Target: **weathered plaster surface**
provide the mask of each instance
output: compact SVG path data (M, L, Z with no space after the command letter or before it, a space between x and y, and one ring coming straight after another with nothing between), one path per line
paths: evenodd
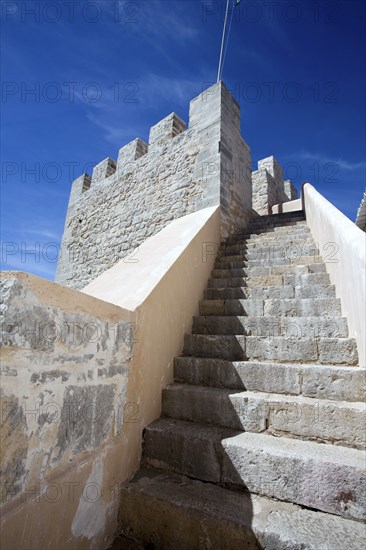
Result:
M76 513L71 526L72 535L76 538L84 537L90 540L95 538L104 531L107 520L108 509L111 507L111 503L105 503L102 498L94 498L90 495L88 499L80 499ZM95 462L86 483L86 487L94 487L96 488L103 487L104 475L104 470L103 459L105 458L103 453ZM97 491L94 492L97 496Z
M130 312L31 275L15 272L3 272L1 284L1 333L2 349L1 366L2 384L1 407L1 500L3 504L2 516L4 523L2 541L4 548L28 548L47 547L48 530L39 530L36 524L48 516L50 522L55 515L61 516L60 531L48 539L54 542L66 539L65 530L75 507L85 500L82 469L87 473L104 447L110 447L123 430L124 420L129 411L127 400L127 386L135 342L135 316ZM22 518L22 530L15 531L18 517ZM64 507L68 510L67 514L61 513Z

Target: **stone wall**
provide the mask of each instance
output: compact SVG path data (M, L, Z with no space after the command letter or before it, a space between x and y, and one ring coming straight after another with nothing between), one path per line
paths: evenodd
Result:
M296 189L290 180L284 181L282 168L274 156L270 156L258 162L258 170L253 172L252 176L253 192L253 201L252 205L254 210L261 215L272 214L272 206L294 200L298 198L298 194Z
M209 206L221 205L221 233L224 238L246 224L255 213L252 209L251 166L250 150L240 134L240 107L221 81L210 88L191 101L188 130L183 122L174 112L151 128L148 145L139 138L120 149L117 162L108 157L94 168L92 176L84 175L73 182L62 243L62 250L57 269L56 282L75 288L82 288L122 258L126 258L148 238L156 233L171 221Z

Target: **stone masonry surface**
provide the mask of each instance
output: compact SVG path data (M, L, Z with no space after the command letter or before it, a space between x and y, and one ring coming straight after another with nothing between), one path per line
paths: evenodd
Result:
M189 126L173 112L150 129L149 144L138 138L120 149L117 162L109 157L94 167L92 176L84 175L74 181L71 191L61 250L55 281L79 290L122 258L128 261L136 261L133 257L127 258L145 240L166 226L170 221L209 206L221 205L221 232L223 237L227 237L240 227L244 227L256 213L252 208L252 182L250 149L240 134L240 108L223 83L217 83L190 102ZM265 178L270 179L274 197L264 199L266 203L284 202L291 198L285 194L281 167L273 157L269 157L270 161L261 172ZM260 193L270 193L269 189L259 189ZM276 168L275 180L270 174Z
M290 180L284 180L283 170L274 156L269 157L258 161L258 170L253 172L252 176L253 190L253 208L258 214L262 215L271 214L271 207L277 204L281 204L298 198L298 194L296 189Z
M55 305L49 293L57 286L39 279L42 294L40 298L29 283L26 274L9 274L0 284L2 298L0 314L2 355L1 368L2 389L1 430L2 463L1 490L1 502L7 502L36 483L40 486L51 472L80 454L98 450L113 435L120 434L126 410L126 390L135 337L134 332L135 324L119 320L120 310L94 300L97 314L84 310L81 302L75 307ZM101 312L104 305L109 314ZM92 299L81 297L93 303Z

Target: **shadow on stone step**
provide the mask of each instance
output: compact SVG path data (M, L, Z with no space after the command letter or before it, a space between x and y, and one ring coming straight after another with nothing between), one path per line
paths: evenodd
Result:
M153 548L149 548L144 546L137 542L122 535L118 535L110 546L108 546L107 550L154 550Z
M239 491L232 491L211 483L206 483L176 473L152 469L143 469L136 474L133 480L122 489L120 515L120 527L129 537L132 532L136 538L144 542L139 548L150 550L234 550L244 548L248 550L263 550L252 529L253 506L249 495Z

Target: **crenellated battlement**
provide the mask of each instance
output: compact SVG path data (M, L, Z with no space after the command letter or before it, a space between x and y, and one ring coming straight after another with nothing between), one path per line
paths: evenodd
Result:
M79 193L80 195L97 183L106 184L112 182L111 176L115 174L120 175L133 171L135 167L133 163L149 153L156 153L159 148L166 146L177 136L189 129L200 127L212 126L214 122L219 122L221 116L223 99L231 104L232 110L231 124L240 127L240 107L223 83L221 83L221 95L217 89L218 85L214 85L195 98L190 101L189 120L188 129L184 120L173 112L151 127L149 133L149 143L137 138L120 148L117 161L109 157L100 162L93 168L90 186L81 189L78 183L79 177L74 181L72 187L75 188L74 197ZM225 137L221 136L221 141L225 141Z
M117 164L114 159L108 157L96 165L93 169L91 180L91 184L98 182L105 179L109 177L115 173Z
M132 172L137 168L135 162L145 155L156 155L162 147L170 145L173 139L187 130L202 128L216 125L216 132L218 129L216 124L220 122L222 111L222 100L231 104L231 119L228 127L235 126L240 133L240 107L223 83L220 83L222 94L217 92L217 84L190 101L189 120L188 129L184 120L174 112L165 117L150 128L148 144L142 138L137 138L120 148L117 161L109 157L97 164L92 171L92 176L85 175L92 179L89 186L80 187L78 177L72 184L73 199L90 189L96 184L108 184L114 181L113 175L122 176ZM224 130L221 135L221 147L225 149L225 144L230 138L226 139ZM243 139L244 146L249 149Z
M150 130L149 139L149 148L153 148L164 145L181 133L186 129L186 124L176 113L172 113L166 117L153 126Z
M113 180L109 179L115 174L120 176L134 170L135 165L134 163L142 157L150 153L155 153L157 148L167 145L175 137L186 130L186 124L176 113L172 113L150 128L149 143L146 143L142 138L137 138L123 146L119 151L117 161L109 157L98 163L92 170L92 177L85 173L83 178L90 178L89 185L80 186L79 177L74 181L72 187L73 198L87 191L96 184L105 183L109 183Z
M120 148L118 155L117 161L109 157L100 162L93 168L91 177L87 173L73 181L71 194L74 202L77 196L88 190L96 184L104 184L112 182L111 177L115 174L121 176L134 170L135 166L135 162L145 155L151 153L155 154L158 149L165 145L168 145L171 140L186 130L186 123L176 113L172 113L150 128L149 139L149 144L140 138L137 138ZM85 183L80 186L80 178L84 178Z
M223 83L218 82L190 101L188 126L174 111L150 128L148 144L139 137L120 148L116 160L109 157L97 164L90 175L85 174L76 179L72 185L62 244L62 251L57 270L56 281L75 288L81 288L107 269L129 254L148 238L159 231L173 220L210 206L220 206L221 218L221 237L225 238L248 223L259 211L253 207L252 172L250 148L241 135L240 128L240 107ZM273 156L259 162L259 174L278 188L282 188L282 196L286 201L285 187L291 193L291 187L284 183L282 170Z
M148 145L145 141L140 138L135 139L124 146L119 150L117 163L117 173L122 175L132 169L131 163L132 163L148 153Z

